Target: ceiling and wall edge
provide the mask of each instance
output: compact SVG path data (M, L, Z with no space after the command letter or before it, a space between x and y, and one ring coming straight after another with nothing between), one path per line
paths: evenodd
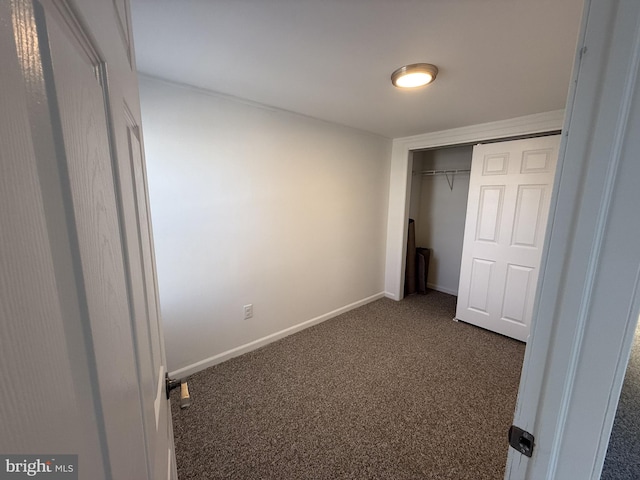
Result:
M316 117L254 101L240 97L219 92L212 90L183 83L156 76L140 71L138 71L138 77L144 79L165 84L171 86L188 90L213 97L276 113L286 114L305 119L343 128L352 131L378 138L382 138L390 141L394 139L370 131Z

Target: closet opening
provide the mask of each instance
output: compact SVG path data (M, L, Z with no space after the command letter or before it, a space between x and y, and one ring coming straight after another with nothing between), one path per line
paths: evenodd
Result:
M457 305L455 318L526 343L529 334L541 255L543 247L561 137L557 130L536 133L471 143L409 150L405 226L403 295L426 294L432 290L455 296Z
M405 268L405 296L417 293L425 294L430 289L457 296L459 281L471 164L473 149L473 145L464 145L416 151L413 154L408 220L409 224L407 244L407 264Z

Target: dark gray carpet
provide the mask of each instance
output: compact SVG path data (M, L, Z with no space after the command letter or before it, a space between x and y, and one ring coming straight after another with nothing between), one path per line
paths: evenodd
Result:
M601 480L635 480L640 479L640 325L636 330L633 346L623 385L605 461Z
M190 376L189 385L193 402L191 408L180 411L175 393L172 401L179 479L460 479L503 479L507 452L507 432L512 420L525 344L454 320L455 297L431 291L427 295L410 297L399 303L385 298L359 308L260 349Z

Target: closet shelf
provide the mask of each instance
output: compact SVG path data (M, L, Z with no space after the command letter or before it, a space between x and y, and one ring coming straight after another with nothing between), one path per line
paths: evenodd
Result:
M470 169L451 169L449 170L427 170L418 172L414 172L414 174L419 174L423 176L430 176L445 175L451 191L453 188L453 182L455 174L463 174L470 173Z

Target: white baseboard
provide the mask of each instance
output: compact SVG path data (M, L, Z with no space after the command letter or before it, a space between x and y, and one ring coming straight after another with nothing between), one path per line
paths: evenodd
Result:
M458 295L458 290L456 290L429 283L427 283L427 287L434 290L451 295L456 296Z
M388 292L384 292L384 297L394 300L398 301L399 299L395 294Z
M285 337L330 319L346 312L377 300L386 296L385 292L381 292L363 299L309 320L264 337L205 359L168 373L171 378L184 378L212 366L254 350Z

